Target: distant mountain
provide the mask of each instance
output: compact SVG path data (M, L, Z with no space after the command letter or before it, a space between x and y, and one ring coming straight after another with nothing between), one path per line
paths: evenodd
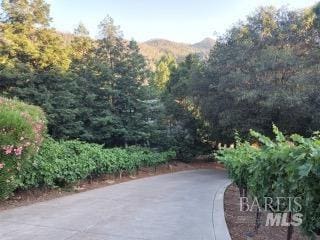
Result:
M187 55L192 53L199 54L201 58L205 58L209 53L215 42L212 38L206 38L201 41L197 43L192 44L182 43L171 41L164 39L153 39L140 43L139 42L140 51L149 61L150 65L153 66L155 62L161 58L162 55L171 54L177 59L177 63L183 61ZM70 33L62 32L57 32L63 39L65 44L70 44L74 38L74 34ZM129 42L126 39L125 42Z
M153 39L139 44L141 52L150 62L154 62L158 60L163 55L167 54L171 54L176 57L177 61L179 62L183 61L185 57L189 54L194 53L198 54L202 57L206 57L209 53L210 49L214 46L214 40L210 38L206 38L201 41L197 43L193 44L180 43L163 39Z
M197 43L191 45L194 47L194 48L206 50L207 52L208 48L210 52L210 49L214 46L215 42L213 39L209 38L206 38L201 41Z

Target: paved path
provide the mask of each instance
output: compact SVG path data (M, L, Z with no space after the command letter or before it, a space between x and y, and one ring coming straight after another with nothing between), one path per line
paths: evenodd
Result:
M0 240L7 240L137 240L211 240L218 239L214 230L215 220L213 216L214 212L215 197L228 182L225 171L221 170L193 170L140 179L89 191L27 206L0 212Z

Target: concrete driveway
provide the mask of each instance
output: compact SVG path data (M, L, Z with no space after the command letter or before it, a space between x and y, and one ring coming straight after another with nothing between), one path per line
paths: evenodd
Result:
M0 240L7 240L127 240L215 240L214 221L215 215L214 210L215 196L229 181L224 170L193 170L140 179L89 191L27 206L0 212ZM222 207L220 198L220 208Z

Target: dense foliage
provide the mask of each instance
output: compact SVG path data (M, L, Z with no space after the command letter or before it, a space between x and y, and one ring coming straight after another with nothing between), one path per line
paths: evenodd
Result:
M182 158L191 157L199 153L206 153L211 151L211 142L208 134L210 130L208 124L204 119L198 106L195 102L195 98L193 94L197 92L196 89L195 79L199 79L204 69L204 64L197 55L189 55L184 62L180 63L177 67L171 69L170 77L162 94L162 100L166 108L166 113L170 128L169 129L170 133L174 138L175 143L173 144L176 148L179 156Z
M273 140L255 131L251 132L252 137L259 143L259 147L250 146L249 142L238 140L235 148L225 148L219 151L216 156L219 160L223 162L229 171L231 176L239 186L247 188L250 194L258 199L261 206L265 204L264 198L269 197L273 198L280 197L297 197L301 198L303 221L301 226L304 231L310 235L320 232L320 184L320 136L318 132L309 138L305 138L297 134L293 134L287 139L274 125L273 130L276 138ZM280 210L285 211L289 207L281 202ZM298 211L298 209L294 209L291 211ZM274 200L274 204L278 203Z
M154 167L166 163L176 155L171 151L161 152L161 153L145 148L137 147L104 149L101 145L94 144L90 144L74 140L70 141L56 141L50 138L45 140L38 154L32 160L28 168L20 174L19 183L21 188L40 187L60 187L76 183L76 182L106 174L122 175L123 173L134 174L142 167Z
M246 134L250 128L271 136L271 124L274 123L286 133L298 133L304 135L309 135L320 128L319 105L320 80L319 67L319 18L319 4L313 8L300 11L294 11L269 7L260 9L235 26L217 40L211 52L208 60L204 62L204 66L197 70L198 62L194 63L193 71L183 71L189 60L188 58L184 65L179 66L180 76L172 74L171 81L175 84L185 85L181 92L182 97L189 100L190 105L194 105L199 112L201 119L209 128L209 139L219 142L232 142L235 129L241 135Z
M40 108L32 106L16 101L3 98L0 98L0 199L8 197L17 186L17 176L24 171L25 167L32 156L35 155L42 141L45 128L45 119L44 114Z
M148 145L155 142L151 139L155 132L162 131L163 127L156 124L150 124L155 122L151 100L157 99L158 95L147 84L151 76L144 58L140 53L136 42L123 39L120 29L114 23L113 19L108 16L99 24L100 34L99 39L95 40L89 37L88 32L82 24L77 27L73 35L68 37L50 28L49 5L42 0L28 0L2 1L0 52L0 94L8 96L14 96L26 102L41 106L48 115L48 130L51 136L57 139L72 139L77 138L85 141L103 144L107 146L123 146L135 144Z

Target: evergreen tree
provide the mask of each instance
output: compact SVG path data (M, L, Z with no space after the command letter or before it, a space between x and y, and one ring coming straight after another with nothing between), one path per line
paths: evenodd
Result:
M70 63L68 52L68 48L63 43L62 39L54 30L46 27L50 23L49 10L49 6L42 0L35 0L31 1L25 0L17 0L13 1L6 0L2 1L3 16L1 20L0 63L0 74L1 78L0 87L1 91L8 91L10 87L14 87L17 84L22 84L29 80L36 71L45 71L51 69L66 70Z
M28 25L32 25L42 26L48 26L51 20L49 16L49 5L43 0L3 0L1 4L4 14L2 17L2 21L6 23Z
M163 90L165 89L166 85L169 80L171 72L176 68L176 63L175 58L171 55L163 55L160 60L157 62L154 77L154 83L153 83L158 89Z

